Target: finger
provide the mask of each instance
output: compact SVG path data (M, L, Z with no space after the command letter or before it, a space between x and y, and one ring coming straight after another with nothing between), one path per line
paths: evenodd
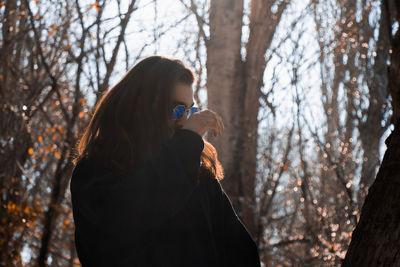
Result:
M210 118L206 118L208 119L206 120L210 128L214 128L217 124L218 121L217 118L213 117L208 117Z
M217 122L213 128L214 136L218 136L220 132L219 127Z
M220 132L220 127L219 122L217 118L215 118L214 128L215 130L215 135L218 136Z
M223 129L223 128L220 116L219 115L215 113L214 116L215 114L215 120L214 125L215 123L215 136L219 136L221 133Z
M222 121L222 117L221 116L217 116L219 117L219 121L218 119L220 126L220 131L222 132L224 130L224 126Z
M214 136L217 136L219 132L219 128L218 121L214 116L213 118L211 118L207 120L207 124L210 130L212 130Z
M197 113L200 119L201 118L203 120L207 121L208 123L208 121L213 119L215 117L212 113L205 110L200 113ZM195 112L193 115L196 114Z
M204 116L203 119L204 119L206 124L208 125L209 129L212 129L214 133L214 136L220 135L224 127L223 125L221 116L220 116L216 113L210 110L208 110L202 115Z
M219 119L217 119L216 127L217 131L216 135L218 136L221 135L222 129L222 127Z
M219 133L218 131L218 135L221 135L223 130L223 126L221 117L218 115L217 114L217 119L218 129Z

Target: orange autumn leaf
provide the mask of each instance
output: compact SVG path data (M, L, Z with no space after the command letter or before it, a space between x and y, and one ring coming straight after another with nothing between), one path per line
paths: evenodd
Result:
M30 147L28 150L28 154L32 155L34 152L33 148Z
M7 208L10 212L11 211L15 210L16 206L16 204L14 203L8 202Z
M91 5L88 9L89 11L92 7L96 6L97 7L98 6L98 2L96 1L95 3Z
M70 44L66 45L62 48L65 50L68 50L73 46Z
M52 152L58 147L54 144L50 146L50 151Z

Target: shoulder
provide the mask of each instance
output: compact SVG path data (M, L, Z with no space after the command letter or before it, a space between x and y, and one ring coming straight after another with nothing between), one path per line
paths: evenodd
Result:
M122 176L110 169L103 166L92 160L85 157L85 158L80 159L74 167L72 174L70 184L71 192L83 191L82 190L86 191L92 188L96 188L97 191L100 188L111 188L122 181Z
M223 191L223 190L222 186L220 182L210 170L202 165L200 165L200 167L199 178L201 183L205 184L205 185L208 189L212 191L213 195L214 193L217 197L222 195Z

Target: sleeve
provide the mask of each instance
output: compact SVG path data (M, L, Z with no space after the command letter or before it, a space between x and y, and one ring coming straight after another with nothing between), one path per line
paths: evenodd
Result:
M221 184L217 180L217 190L220 197L220 201L222 201L223 225L224 246L225 250L225 262L226 266L243 266L260 267L260 260L257 245L240 219L234 210L229 198L222 188Z
M132 176L122 176L109 172L91 177L80 176L74 171L71 181L71 193L73 209L80 214L79 219L96 228L102 233L123 238L137 238L146 237L147 232L157 227L179 211L186 203L196 185L196 178L198 174L200 165L200 156L204 146L204 141L200 135L188 129L180 129L169 139L163 143L161 149L150 159Z

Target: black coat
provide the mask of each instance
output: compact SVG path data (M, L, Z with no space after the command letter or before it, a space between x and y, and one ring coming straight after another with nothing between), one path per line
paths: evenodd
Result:
M230 201L217 179L200 165L200 156L205 144L200 135L187 129L180 129L172 137L163 143L161 150L149 160L132 176L122 176L85 158L79 161L73 171L70 186L75 227L75 242L78 255L83 267L90 266L193 266L244 266L248 267L260 266L259 256L256 244L234 211Z

